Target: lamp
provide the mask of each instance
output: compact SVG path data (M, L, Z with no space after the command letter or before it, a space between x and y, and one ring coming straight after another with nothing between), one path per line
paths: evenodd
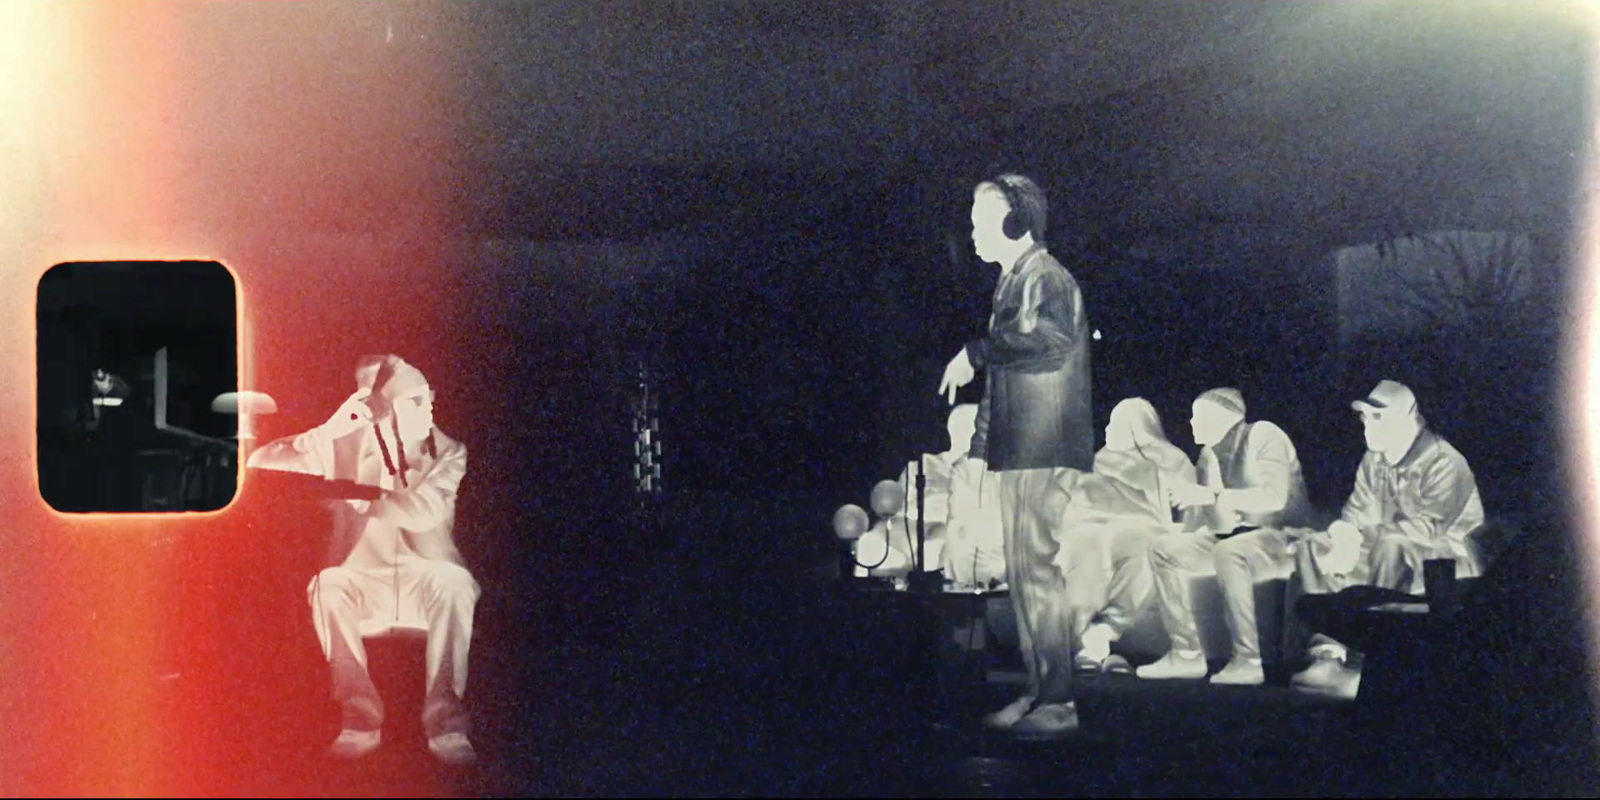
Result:
M886 577L889 573L905 569L903 564L890 563L893 552L888 540L892 533L889 521L900 509L904 501L903 492L895 481L885 480L878 483L872 491L870 503L877 518L877 522L872 522L866 511L857 505L848 504L839 508L833 518L834 532L839 539L850 543L850 562L856 577ZM874 576L879 569L885 571Z
M251 420L254 415L277 413L278 409L272 397L264 393L249 391L221 393L211 402L211 410L216 413L233 414L239 416L236 438L243 440L253 440L255 437Z
M839 508L834 514L832 524L837 537L844 541L853 541L858 539L866 530L869 524L869 519L865 510L854 504L847 504Z

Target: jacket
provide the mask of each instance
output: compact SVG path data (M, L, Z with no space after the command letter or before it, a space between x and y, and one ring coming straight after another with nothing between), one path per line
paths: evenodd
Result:
M1227 532L1240 525L1268 528L1302 528L1313 524L1313 515L1296 449L1288 436L1279 426L1267 421L1248 422L1240 421L1216 445L1203 447L1197 467L1200 484L1229 490L1215 506L1193 509L1186 517L1186 528L1193 529L1202 521L1215 532Z
M1424 427L1399 463L1391 465L1379 452L1367 451L1358 468L1354 486L1340 517L1362 531L1364 545L1369 548L1383 537L1396 535L1436 548L1439 557L1455 557L1463 576L1476 575L1480 566L1468 539L1484 525L1485 514L1474 476L1464 456L1446 440Z
M1029 249L1000 280L993 297L993 309L986 337L966 344L967 356L974 369L986 370L986 381L969 456L986 460L990 471L1067 467L1088 473L1094 461L1094 436L1088 327L1081 294L1074 277L1039 244Z
M334 523L328 556L329 566L384 567L405 556L443 560L466 566L453 538L457 493L466 471L467 447L436 429L432 432L437 456L407 452L408 470L406 486L397 488L383 461L375 430L370 425L331 441L318 429L270 442L251 454L249 467L297 472L384 488L383 497L368 504L356 500L334 505Z

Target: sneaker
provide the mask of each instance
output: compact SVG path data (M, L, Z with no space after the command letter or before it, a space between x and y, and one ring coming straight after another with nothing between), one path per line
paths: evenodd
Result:
M1103 670L1103 662L1095 659L1084 653L1080 652L1074 659L1074 676L1080 678L1091 678L1099 676Z
M431 752L441 761L448 764L465 764L473 762L477 756L467 736L461 733L446 733L429 739L428 745Z
M381 730L362 731L351 729L343 729L329 748L329 754L336 758L347 759L354 759L365 755L378 748L381 742Z
M1059 738L1075 732L1079 726L1079 719L1075 702L1055 704L1041 704L1036 706L1011 728L1011 732L1020 738L1031 740L1046 740Z
M1291 678L1291 687L1304 692L1345 699L1354 699L1358 693L1360 680L1360 671L1346 665L1345 661L1329 658L1317 659L1311 666Z
M1176 651L1171 651L1155 662L1139 667L1135 674L1142 679L1199 679L1206 677L1207 665L1203 654L1181 655Z
M1034 704L1034 697L1021 697L999 711L986 715L983 720L984 727L996 730L1009 730L1028 714Z
M1265 681L1264 670L1260 659L1245 659L1235 658L1209 679L1212 684L1227 685L1262 685Z

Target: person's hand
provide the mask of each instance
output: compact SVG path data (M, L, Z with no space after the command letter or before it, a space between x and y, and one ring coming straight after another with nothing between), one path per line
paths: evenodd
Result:
M1360 531L1352 524L1342 519L1330 524L1327 534L1330 546L1326 553L1319 559L1321 567L1333 575L1346 575L1354 570L1359 560L1361 550L1362 538Z
M1207 487L1192 483L1174 485L1169 491L1169 502L1174 506L1182 508L1207 506L1215 503L1216 495L1214 491Z
M338 439L370 424L372 420L372 410L364 401L370 394L371 390L367 388L361 388L347 398L339 408L321 428L329 439Z
M975 371L967 355L964 346L950 361L945 368L939 389L939 393L946 395L948 403L954 406L956 391L971 382L975 376Z

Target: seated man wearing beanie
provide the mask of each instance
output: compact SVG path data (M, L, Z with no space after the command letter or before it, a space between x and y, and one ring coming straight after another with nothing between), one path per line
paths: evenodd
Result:
M1284 430L1269 421L1246 422L1244 397L1234 388L1217 388L1201 394L1193 403L1191 424L1195 441L1202 445L1198 466L1199 483L1174 487L1171 503L1185 512L1185 531L1161 536L1151 544L1150 555L1163 620L1173 643L1171 650L1156 662L1140 667L1135 674L1145 679L1204 678L1208 671L1190 601L1190 580L1197 575L1215 574L1225 598L1225 614L1234 647L1229 663L1210 680L1216 684L1262 684L1264 680L1254 592L1257 582L1287 578L1295 567L1291 543L1305 532L1311 513L1296 449Z

